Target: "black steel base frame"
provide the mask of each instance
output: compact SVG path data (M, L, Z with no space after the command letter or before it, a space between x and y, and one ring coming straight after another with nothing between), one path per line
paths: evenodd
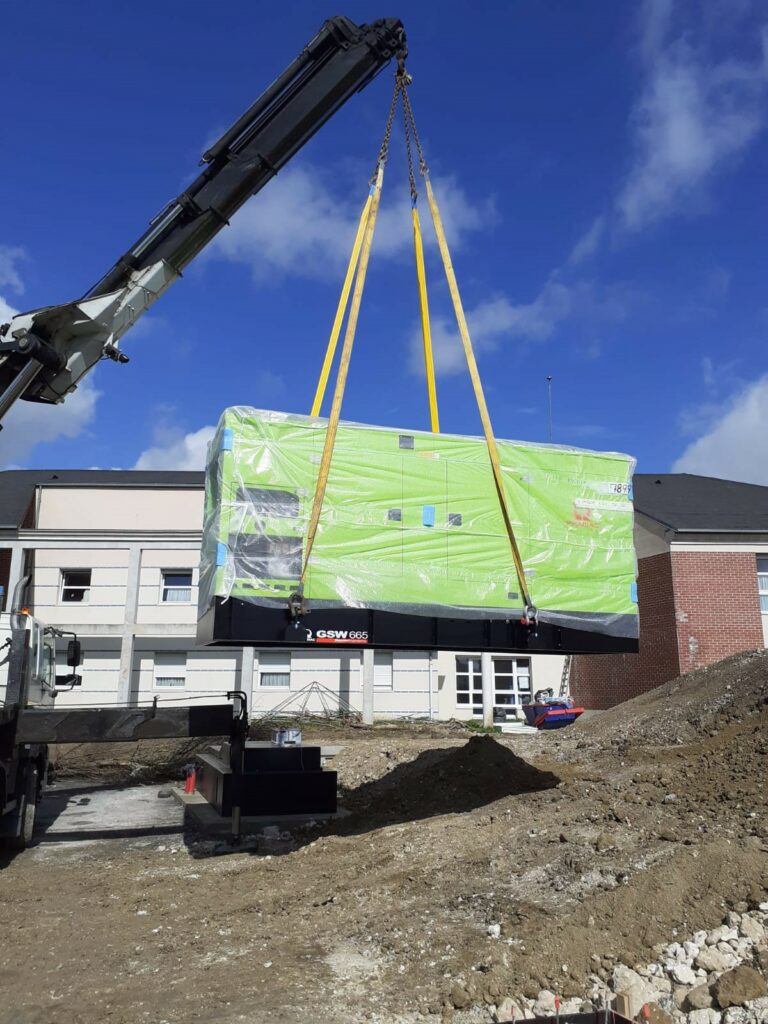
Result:
M197 643L209 646L249 646L303 649L315 647L371 648L427 651L434 650L555 653L560 654L593 653L635 653L638 649L638 639L540 623L534 628L515 620L446 618L403 614L366 609L310 610L297 620L292 620L287 610L266 608L235 598L217 599L198 623Z

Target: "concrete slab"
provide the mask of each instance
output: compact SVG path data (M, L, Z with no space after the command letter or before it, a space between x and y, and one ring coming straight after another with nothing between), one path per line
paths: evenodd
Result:
M508 722L504 723L494 723L500 727L503 734L510 734L523 735L538 734L539 730L524 723L512 722Z
M159 797L160 792L168 792L168 785L141 785L126 787L105 787L97 783L67 781L59 782L48 788L37 811L35 835L35 842L79 841L109 838L127 838L182 833L184 826L184 811L174 799Z

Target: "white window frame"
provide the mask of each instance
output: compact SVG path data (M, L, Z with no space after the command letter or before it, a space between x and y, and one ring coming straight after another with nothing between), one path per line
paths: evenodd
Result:
M258 688L267 691L290 691L292 660L290 651L264 651L259 653L257 670L258 676ZM278 685L263 682L263 677L268 675L277 676L287 676L287 683L282 683ZM268 667L268 671L264 670L265 662Z
M384 650L374 650L374 680L373 682L374 690L391 691L394 689L393 671L393 652Z
M69 567L60 569L60 577L59 604L72 604L81 605L90 603L90 596L93 585L93 572L92 568L82 568ZM89 582L87 586L71 586L66 584L66 576L71 573L88 573L89 578ZM64 590L80 590L84 592L82 601L73 601L65 600L64 595Z
M165 605L188 605L193 603L194 577L194 570L188 567L187 568L161 569L161 575L159 603ZM186 575L188 574L190 578L189 588L169 585L165 583L166 576L175 575ZM186 600L174 601L170 601L166 599L166 591L175 589L176 590L189 589L189 596Z
M513 711L516 715L524 704L533 702L532 662L529 656L518 657L514 656L501 655L493 658L494 710ZM497 671L497 663L511 662L511 672ZM509 703L502 703L498 702L498 697L512 697L513 701ZM527 689L520 686L520 679L528 679ZM498 685L509 681L510 685Z
M460 709L467 710L473 713L476 701L480 702L480 715L482 711L482 683L481 660L479 655L455 655L456 706ZM468 689L460 691L458 684L460 676L468 676ZM467 672L459 671L459 661L467 661ZM462 702L458 699L460 694L468 694L468 701Z
M768 553L758 553L756 559L758 591L760 610L763 615L768 614Z
M493 657L493 708L518 714L523 703L533 703L533 668L530 656L518 657L514 655L499 655ZM473 717L482 717L482 672L480 654L455 655L456 701L457 708L471 711ZM511 662L511 672L497 671L497 663ZM468 676L468 690L459 690L459 676ZM459 661L468 661L468 672L459 672ZM528 679L528 689L521 688L520 679ZM499 697L512 698L512 702L502 703L498 702ZM464 702L459 701L459 693L468 695L468 700ZM510 685L499 685L508 682Z
M186 688L187 682L187 651L155 651L153 659L153 688L163 690L181 690ZM174 666L158 664L158 658L176 659L178 665L183 665L182 671L171 674ZM166 683L158 681L163 679L182 680L182 682L174 682Z

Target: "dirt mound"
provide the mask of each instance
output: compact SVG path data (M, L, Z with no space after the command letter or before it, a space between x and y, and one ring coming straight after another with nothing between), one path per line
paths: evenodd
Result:
M382 777L342 794L342 804L355 812L355 816L347 822L351 828L363 824L369 829L374 824L389 824L448 814L468 812L506 797L541 791L555 787L561 780L552 773L538 769L489 736L472 737L464 746L424 751L411 761L400 764Z
M695 741L714 735L725 727L744 720L768 705L768 650L738 654L714 664L679 677L599 715L580 720L569 731L571 736L587 741L602 743L607 740L617 745L623 741L652 746L667 746Z

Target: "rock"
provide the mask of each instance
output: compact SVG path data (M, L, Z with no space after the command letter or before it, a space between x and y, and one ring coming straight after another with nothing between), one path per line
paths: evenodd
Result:
M761 998L768 993L764 979L755 969L742 965L723 973L713 985L713 994L716 1004L724 1009L733 1006L741 1006L750 1000Z
M453 1005L457 1009L463 1009L470 1005L472 1000L469 994L465 988L455 981L450 990L450 999Z
M749 1001L747 1007L754 1020L758 1022L768 1021L768 997L761 997L761 998Z
M545 1016L554 1014L556 1010L555 1001L555 995L551 990L544 989L539 992L533 1008L535 1016Z
M722 1019L724 1024L750 1024L752 1018L746 1009L739 1007L730 1007L725 1012Z
M695 987L688 992L682 1008L688 1011L693 1010L710 1008L712 1005L712 998L708 984L703 984Z
M560 1014L572 1014L581 1012L582 1003L582 999L578 997L574 997L562 1001L560 1008Z
M729 911L726 915L724 922L726 924L731 928L738 928L741 921L741 915L734 911Z
M680 985L691 986L695 984L696 980L696 976L690 965L683 963L676 963L670 972L672 979Z
M597 852L605 852L614 848L614 843L610 835L604 832L599 835L596 840L594 845Z
M654 987L656 981L645 980L638 973L623 965L619 964L613 968L612 983L613 992L623 995L627 998L629 1005L628 1017L634 1018L640 1011L643 1005L655 1001L657 993Z
M501 934L501 928L500 924L492 924L487 927L487 933L490 938L498 939Z
M695 932L692 938L693 943L700 947L700 948L705 945L707 935L706 931L701 930L696 932Z
M709 946L702 949L697 956L695 962L696 966L703 969L708 972L721 972L727 970L735 965L735 958L731 950L728 956L715 947Z
M739 927L740 935L744 938L749 940L756 945L762 945L766 940L766 931L764 926L754 918L744 914Z
M509 997L505 997L497 1007L495 1012L494 1017L497 1022L503 1022L518 1021L522 1020L525 1015L519 1004Z
M674 1018L656 1003L652 1002L645 1005L647 1010L643 1014L642 1019L650 1024L675 1024Z
M738 932L727 925L722 925L708 933L706 940L706 945L711 946L717 945L720 942L738 938Z
M698 954L700 950L700 944L687 941L683 943L683 948L685 952L688 962L692 962Z
M721 1018L721 1014L716 1009L700 1009L689 1012L688 1019L688 1024L720 1024Z
M682 1009L686 1001L689 989L686 985L676 985L672 992L672 1004L678 1009Z

